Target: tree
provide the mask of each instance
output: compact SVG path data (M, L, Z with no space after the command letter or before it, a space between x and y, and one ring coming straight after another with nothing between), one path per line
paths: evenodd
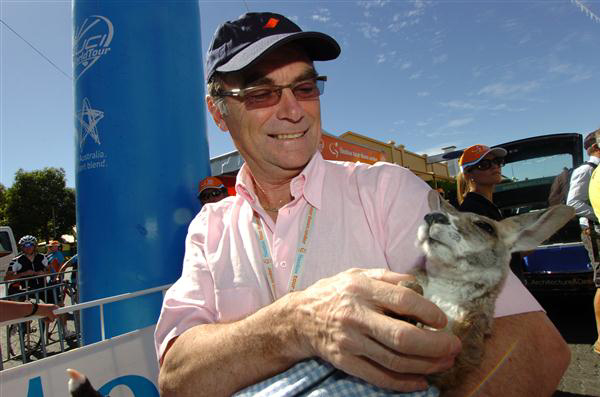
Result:
M7 222L5 218L5 212L6 192L6 187L2 184L0 182L0 225L5 225Z
M66 187L65 172L62 168L58 169L51 167L29 172L20 169L16 172L14 184L6 190L4 211L5 219L15 234L16 238L29 234L48 240L53 237L57 238L63 234L72 234L72 228L75 224L75 193L74 189Z

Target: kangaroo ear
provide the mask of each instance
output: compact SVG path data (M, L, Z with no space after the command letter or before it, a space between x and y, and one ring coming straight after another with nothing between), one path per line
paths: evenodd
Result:
M440 197L439 193L434 190L429 190L428 195L428 202L431 212L434 212L439 211L440 207L440 201L442 201L441 197Z
M575 214L574 209L568 206L562 204L551 207L547 210L528 213L521 215L508 218L500 222L500 228L507 244L510 248L510 252L517 252L535 249L541 243L547 239L568 222Z
M457 212L456 208L455 208L447 201L443 198L441 196L438 192L434 190L430 190L428 193L428 201L431 212L437 212L441 211L447 213L452 213Z

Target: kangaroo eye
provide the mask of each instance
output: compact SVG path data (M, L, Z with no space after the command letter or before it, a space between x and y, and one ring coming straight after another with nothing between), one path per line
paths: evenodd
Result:
M482 221L477 221L473 223L485 232L491 235L495 235L495 229L489 223Z

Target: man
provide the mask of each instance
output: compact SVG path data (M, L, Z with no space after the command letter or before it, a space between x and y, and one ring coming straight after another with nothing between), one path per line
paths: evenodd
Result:
M590 234L586 233L582 233L582 240L587 250L593 267L593 279L596 289L593 302L598 338L593 346L593 351L600 355L600 259L596 256L598 251L594 252L591 242ZM595 169L592 173L589 184L589 197L596 219L600 214L600 175ZM598 137L600 134L600 129L599 129L590 134L594 136L588 140L591 144L590 148L598 147ZM590 154L590 162L599 157L597 151ZM588 166L584 168L582 167L582 171L586 173L593 167ZM583 230L592 231L589 227L583 227ZM600 242L596 239L596 250ZM584 208L586 203L584 202L581 207ZM573 197L575 199L575 191ZM580 191L578 196L581 196Z
M46 275L50 273L47 260L45 256L36 252L37 240L34 236L26 235L21 238L18 243L23 253L15 258L8 267L5 278L6 281L14 280L20 278L28 278L28 280L12 283L9 288L9 294L13 294L26 291L44 288L45 284L42 277L29 278L29 277ZM37 296L44 298L44 292L40 291ZM49 299L43 299L48 303L54 303L54 300ZM21 296L18 300L24 300L26 296ZM34 298L34 296L30 296L27 298Z
M49 268L55 273L58 273L64 262L65 261L63 253L59 250L60 244L57 240L51 240L48 245L48 252L46 256L48 263Z
M199 184L198 198L201 204L204 205L208 203L212 203L220 201L228 196L227 190L223 183L219 178L215 177L207 177L202 180Z
M227 395L284 371L299 361L318 356L346 373L388 390L409 391L427 389L425 375L449 368L461 347L459 339L446 333L416 327L385 313L415 318L433 328L442 328L447 320L439 308L416 293L395 284L412 278L404 273L424 260L415 245L416 231L427 211L428 186L409 171L391 164L340 164L323 160L317 149L321 133L320 97L326 78L318 75L312 61L334 59L341 53L336 40L322 33L304 32L286 17L270 13L249 13L218 28L207 56L208 109L219 128L230 133L245 162L236 179L237 197L204 207L189 227L182 276L166 294L155 337L160 366L159 385L164 396ZM511 275L499 300L493 334L489 339L483 364L454 392L463 396L482 385L480 395L551 395L570 360L566 344L530 294ZM348 84L349 94L361 95ZM499 365L506 356L511 364Z
M576 214L580 217L580 225L583 231L587 231L590 225L590 220L597 225L599 220L595 215L589 201L589 184L591 176L595 168L600 162L600 148L597 143L596 138L596 132L590 132L584 139L584 147L590 159L574 170L571 176L568 195L566 204L572 207L576 210Z

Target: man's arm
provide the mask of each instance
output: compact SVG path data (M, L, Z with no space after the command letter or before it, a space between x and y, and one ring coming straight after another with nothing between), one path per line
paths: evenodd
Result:
M29 302L19 302L0 300L0 322L11 320L28 316L33 311L33 304ZM53 311L59 308L57 305L51 304L39 303L38 308L35 314L39 315L43 317L47 317L52 320L56 318Z
M589 183L591 176L591 167L587 166L582 166L574 170L570 182L570 188L567 196L567 200L566 204L574 208L577 216L584 217L591 219L597 222L598 220L595 215L592 207L588 204L589 194L588 192L589 188Z
M459 339L446 333L422 329L383 313L387 311L416 319L433 327L442 328L446 321L443 312L432 303L407 288L396 286L397 282L411 277L383 270L359 270L353 269L316 283L304 291L291 293L242 320L227 324L212 324L197 326L187 330L175 340L164 354L159 376L159 385L162 395L179 397L205 395L216 396L227 395L282 371L303 359L316 356L321 357L346 372L381 387L402 391L420 390L426 387L424 375L449 368L460 348Z
M445 396L453 397L472 396L487 396L492 397L499 396L552 396L570 362L570 351L567 345L548 317L542 312L530 312L521 314L506 316L495 319L491 337L487 340L483 363L455 390L448 392Z

